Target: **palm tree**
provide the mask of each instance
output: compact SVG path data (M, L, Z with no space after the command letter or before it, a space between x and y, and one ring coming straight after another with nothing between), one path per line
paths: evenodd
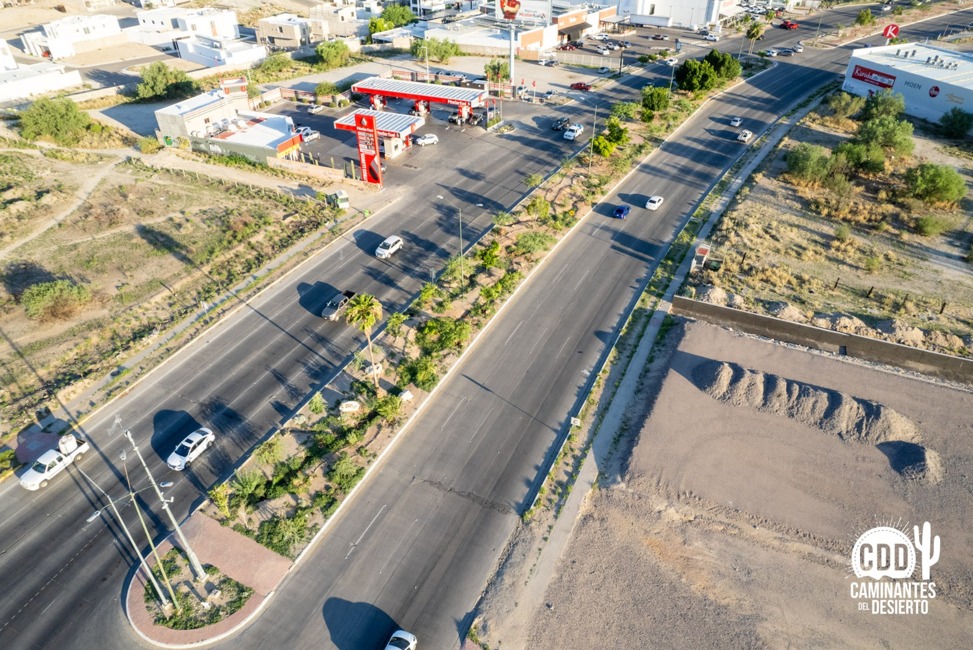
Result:
M371 364L374 370L375 365L371 339L371 331L375 324L381 320L383 313L380 302L373 296L369 294L358 294L349 301L346 316L347 323L355 326L365 334ZM377 389L378 383L376 373L372 372L372 379Z
M397 339L402 335L402 328L407 318L403 312L396 312L389 316L386 325L386 331L392 338L393 346Z
M753 49L756 41L761 38L765 30L765 25L755 22L749 26L746 32L746 37L751 43L747 54L752 54Z

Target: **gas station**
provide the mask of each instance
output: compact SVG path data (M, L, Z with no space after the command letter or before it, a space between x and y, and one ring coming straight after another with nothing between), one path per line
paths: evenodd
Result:
M352 85L351 92L369 95L372 106L379 110L384 106L386 98L413 100L415 112L422 116L429 112L431 103L439 103L457 107L458 115L465 121L472 113L472 109L485 106L489 95L485 90L398 80L380 77L372 77Z
M360 109L335 121L334 125L336 129L356 132L357 146L363 181L382 185L381 163L379 159L382 152L389 159L397 157L411 144L411 136L426 123L423 117Z

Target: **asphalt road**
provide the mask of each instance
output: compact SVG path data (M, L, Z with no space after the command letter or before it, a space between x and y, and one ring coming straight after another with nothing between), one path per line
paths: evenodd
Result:
M394 453L301 569L290 578L263 616L231 645L240 646L377 648L394 625L413 629L425 647L457 648L479 594L537 481L581 390L642 278L652 269L677 228L716 176L742 150L725 125L726 115L739 113L756 133L809 88L842 72L847 51L807 52L709 103L589 217L505 312L397 446ZM572 145L550 133L546 113L510 104L521 127L509 136L482 136L436 125L442 144L416 151L402 175L389 174L390 184L410 188L398 204L211 332L88 426L98 451L81 468L116 496L123 439L105 435L116 412L134 432L158 479L174 477L161 462L181 436L202 423L218 432L219 444L170 491L177 514L184 514L210 484L318 384L328 378L360 338L342 324L323 324L314 314L330 288L353 288L378 295L388 310L400 307L452 250L457 225L454 208L430 198L442 193L464 208L464 234L468 241L487 226L490 213L522 195L524 175L549 169ZM98 500L74 467L44 491L29 494L10 481L0 489L0 561L5 587L0 606L0 646L16 648L128 648L138 645L119 608L119 587L133 563L106 519L85 523ZM379 241L393 231L402 234L409 247L388 265L369 256ZM599 98L606 106L647 81L630 77ZM636 206L625 223L605 217L619 200ZM655 192L667 197L663 208L652 214L637 206ZM905 35L937 34L945 21L925 23ZM765 45L775 45L778 34L769 32ZM794 35L776 29L782 42ZM720 45L733 52L733 40Z

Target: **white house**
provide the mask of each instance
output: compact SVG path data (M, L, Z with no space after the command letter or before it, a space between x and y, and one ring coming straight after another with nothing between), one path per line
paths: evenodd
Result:
M239 38L239 27L235 12L231 10L220 10L211 8L197 9L190 9L174 7L164 7L136 12L138 24L125 30L131 40L168 51L177 49L177 42L198 35L230 40Z
M11 49L6 41L0 40L0 71L15 70L18 66L13 56Z
M177 23L179 27L194 36L206 36L211 38L228 39L240 39L240 34L238 21L235 11L209 8L189 10L182 16L177 18Z
M43 62L0 71L0 103L30 99L72 88L81 87L84 83L78 70L67 71L63 65L50 62Z
M327 26L327 33L332 36L340 37L345 36L366 35L368 30L367 21L358 20L357 11L353 4L319 4L310 8L310 15L312 19L323 21Z
M324 40L327 35L327 25L321 20L300 17L293 14L286 13L264 18L259 20L256 29L256 38L258 43L267 45L274 48L297 48Z
M179 56L184 59L210 67L216 67L225 65L246 66L260 62L269 55L265 46L231 39L212 38L202 35L177 41Z
M20 35L26 51L34 56L60 59L125 43L128 39L122 32L117 17L108 15L98 15L84 16L79 15L68 17L43 25L42 31L27 32Z

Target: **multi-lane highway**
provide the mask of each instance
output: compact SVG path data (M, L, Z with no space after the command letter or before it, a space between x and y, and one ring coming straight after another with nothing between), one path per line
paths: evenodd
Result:
M336 647L345 650L378 647L395 625L415 631L424 647L457 648L480 593L538 480L558 435L640 283L704 192L742 150L725 118L739 114L756 133L809 91L843 72L847 50L806 51L708 103L578 227L521 292L447 382L304 565L287 580L262 617L232 642L237 647ZM86 426L98 449L81 467L105 488L117 494L122 438L106 436L116 412L142 443L156 474L170 476L162 461L178 438L199 424L215 429L220 445L170 491L181 514L186 512L210 484L348 356L360 338L342 324L323 324L314 314L330 288L352 288L378 295L389 312L401 306L451 251L457 233L454 209L431 198L439 193L464 206L464 231L469 239L487 227L491 211L507 207L522 193L524 175L552 168L572 146L549 131L549 112L523 106L515 133L505 137L440 129L441 146L418 149L392 183L402 200L239 311ZM116 530L85 520L96 507L92 490L74 469L41 492L27 494L11 481L0 487L0 561L5 594L0 603L0 646L16 648L130 648L139 644L124 620L118 600L131 559ZM647 78L639 73L591 97L603 106L634 97ZM389 264L370 255L385 234L402 234L408 247ZM948 21L944 18L903 30L907 37L935 36ZM667 201L657 213L640 208L649 194L663 194ZM764 45L793 42L793 32L769 30ZM625 222L607 218L620 201L634 206ZM823 26L850 22L847 15L828 14ZM740 44L729 38L720 47L735 53ZM656 80L669 73L660 66L647 72ZM588 106L567 109L586 116Z

